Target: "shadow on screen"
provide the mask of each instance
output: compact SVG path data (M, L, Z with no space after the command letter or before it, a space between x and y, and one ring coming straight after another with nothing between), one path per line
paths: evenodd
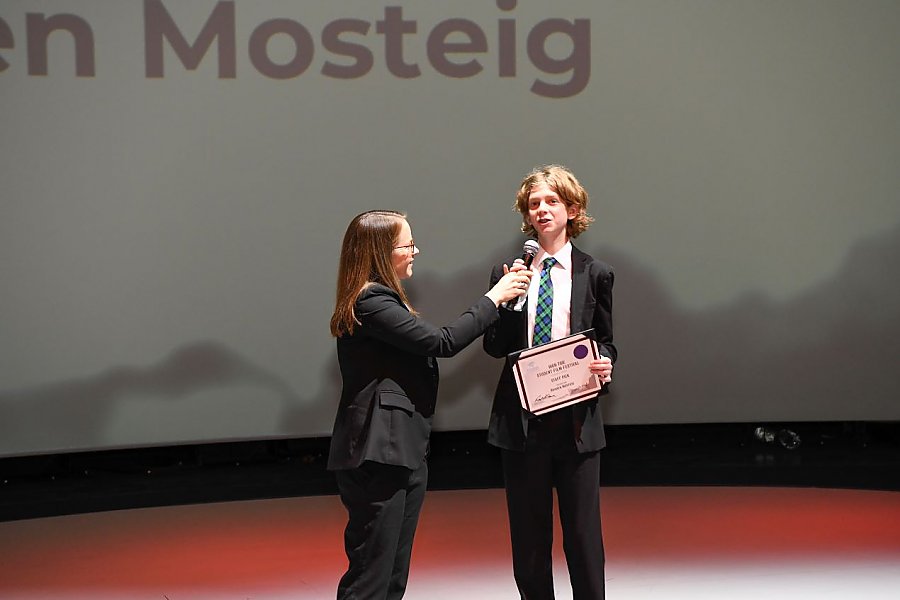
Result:
M736 422L772 420L900 420L900 383L895 372L900 349L900 285L894 266L900 256L900 226L883 235L857 244L829 280L783 303L752 293L714 309L693 310L678 306L649 268L610 248L581 245L582 249L615 266L614 312L615 342L619 350L612 393L602 401L610 423L648 423L647 414L659 417L654 422ZM26 389L0 391L0 438L10 443L49 451L84 450L85 433L101 447L115 447L106 442L105 431L118 416L120 400L131 398L177 401L200 393L212 407L203 418L241 420L262 409L270 410L273 428L290 436L308 431L310 424L331 424L341 389L333 342L320 350L330 358L318 381L309 384L318 393L302 398L283 376L217 341L197 341L179 347L154 365L114 367L95 375ZM447 279L425 272L408 283L411 300L429 322L442 326L470 306L486 290L492 262L519 254L520 240L491 252L483 263L464 267ZM482 426L486 428L490 404L502 362L485 355L478 339L458 357L441 360L442 373L438 411L455 408L463 398L483 399ZM216 394L231 387L245 391L248 399L216 404Z

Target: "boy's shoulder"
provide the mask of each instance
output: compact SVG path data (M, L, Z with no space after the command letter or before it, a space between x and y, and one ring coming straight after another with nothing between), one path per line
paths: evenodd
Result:
M606 262L578 249L574 244L572 247L572 253L573 263L578 261L585 265L586 268L592 271L596 271L602 274L612 273L614 270L613 266Z

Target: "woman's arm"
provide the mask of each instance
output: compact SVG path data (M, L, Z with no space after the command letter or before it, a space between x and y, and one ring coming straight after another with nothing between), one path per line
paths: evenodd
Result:
M413 354L440 357L447 357L455 355L480 336L489 325L498 318L498 309L492 300L485 296L480 297L471 307L450 323L442 327L434 326L423 319L410 313L395 293L388 288L375 284L361 294L356 306L356 315L362 325L362 332Z

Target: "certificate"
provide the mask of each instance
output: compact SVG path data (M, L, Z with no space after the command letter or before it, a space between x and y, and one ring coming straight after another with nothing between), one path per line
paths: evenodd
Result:
M587 335L593 331L589 330L518 352L509 356L522 407L531 414L538 415L596 397L602 388L599 377L589 372L590 361L600 358L596 342Z

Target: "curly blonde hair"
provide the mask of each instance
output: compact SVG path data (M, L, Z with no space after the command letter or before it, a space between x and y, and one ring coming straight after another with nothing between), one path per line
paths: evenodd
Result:
M567 208L575 207L576 211L574 218L568 220L566 229L569 238L575 238L586 230L594 220L587 212L589 198L588 193L569 169L561 165L551 164L535 168L525 176L520 185L513 208L522 214L523 220L521 231L529 236L536 237L536 232L534 228L528 221L528 201L533 187L541 183L546 183L563 201Z

